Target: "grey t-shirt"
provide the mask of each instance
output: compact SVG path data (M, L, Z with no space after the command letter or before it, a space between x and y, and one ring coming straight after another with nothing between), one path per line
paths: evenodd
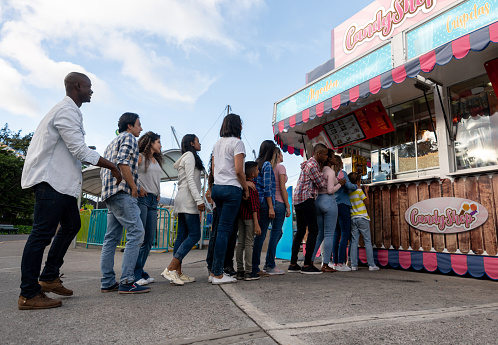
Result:
M145 171L145 158L141 153L140 155L142 158L142 163L138 167L138 177L140 185L147 193L151 193L157 196L160 195L160 181L162 169L157 161L155 163L151 160L146 173Z

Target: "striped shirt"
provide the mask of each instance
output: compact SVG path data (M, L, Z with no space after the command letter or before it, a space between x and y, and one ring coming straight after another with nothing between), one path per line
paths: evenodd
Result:
M370 220L370 218L368 215L367 209L363 201L367 198L364 193L359 187L358 189L354 191L349 193L349 197L351 204L351 216L352 218L359 217L364 218Z

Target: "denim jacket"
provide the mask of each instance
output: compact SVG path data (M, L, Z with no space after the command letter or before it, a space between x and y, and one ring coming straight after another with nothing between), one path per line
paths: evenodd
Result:
M338 175L342 172L346 181L346 182L336 193L335 191L335 196L337 204L345 204L349 206L351 206L350 200L349 197L349 193L354 191L359 187L355 184L351 183L348 177L346 172L343 170L341 170Z

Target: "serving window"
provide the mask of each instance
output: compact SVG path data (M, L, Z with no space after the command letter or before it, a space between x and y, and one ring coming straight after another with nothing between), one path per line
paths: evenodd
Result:
M461 83L450 87L450 94L453 131L456 135L454 147L456 169L461 170L498 165L498 101L488 76L484 75Z
M372 182L376 182L427 175L428 172L439 168L439 158L437 142L434 130L436 126L434 115L434 97L432 93L428 97L429 106L431 110L432 118L429 114L426 103L423 97L389 108L388 113L396 131L370 139L371 155L371 168L369 172L369 178Z

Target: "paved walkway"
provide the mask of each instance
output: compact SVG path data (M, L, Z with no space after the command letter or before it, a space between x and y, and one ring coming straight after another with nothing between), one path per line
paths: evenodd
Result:
M172 253L152 253L147 264L147 270L157 281L151 285L152 293L137 295L120 295L116 293L100 294L99 247L69 249L62 271L65 275L64 284L75 291L75 296L63 298L63 307L54 309L27 311L17 310L20 274L20 262L26 235L0 235L0 344L104 344L121 343L158 344L401 344L462 344L467 343L496 344L498 331L498 282L453 276L385 269L374 273L363 267L359 271L307 276L299 274L289 274L223 286L208 285L204 260L206 250L194 250L185 259L184 272L197 278L197 282L180 287L170 285L159 274L172 257ZM119 271L122 253L116 252L116 270ZM279 267L286 268L286 264L279 261Z

